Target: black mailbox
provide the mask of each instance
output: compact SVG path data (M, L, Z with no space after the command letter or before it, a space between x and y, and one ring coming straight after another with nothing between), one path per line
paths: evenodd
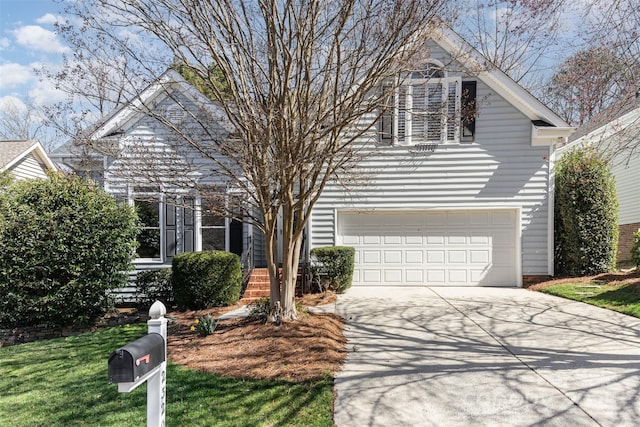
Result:
M163 337L157 333L150 333L112 352L108 360L108 368L109 384L118 383L134 382L142 376L150 371L165 361L165 345Z

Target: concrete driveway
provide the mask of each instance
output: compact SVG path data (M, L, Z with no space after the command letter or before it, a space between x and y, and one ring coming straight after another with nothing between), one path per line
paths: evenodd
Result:
M487 288L399 288L357 287L338 298L337 310L345 319L349 353L343 369L336 377L335 424L340 426L640 426L640 320L591 306L521 289Z

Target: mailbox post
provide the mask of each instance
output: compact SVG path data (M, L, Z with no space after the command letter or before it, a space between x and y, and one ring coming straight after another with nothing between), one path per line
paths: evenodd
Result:
M118 383L118 392L130 392L147 381L147 427L161 427L165 426L166 400L166 345L167 329L166 308L160 301L156 301L149 310L148 331L147 335L113 352L108 359L109 383Z

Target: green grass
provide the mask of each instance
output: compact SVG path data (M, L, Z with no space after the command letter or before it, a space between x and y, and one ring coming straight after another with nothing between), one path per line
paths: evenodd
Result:
M123 426L146 425L146 384L129 393L118 393L116 385L109 385L107 379L107 358L113 350L145 334L147 325L128 325L71 337L0 348L0 426ZM223 377L195 371L169 363L167 377L167 407L166 424L170 426L332 426L332 379L328 378L312 382L294 383L283 381L246 380ZM231 359L228 363L243 363Z
M595 282L583 282L579 283L567 283L550 286L541 289L542 292L594 305L637 317L640 317L640 283L634 283L623 285L612 285L602 284Z

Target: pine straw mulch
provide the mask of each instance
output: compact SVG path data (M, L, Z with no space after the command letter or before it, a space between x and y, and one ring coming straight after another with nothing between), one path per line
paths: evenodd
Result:
M236 306L193 311L174 311L166 315L176 320L176 325L171 327L168 339L168 356L173 362L193 369L232 377L258 379L282 379L295 382L322 378L335 373L340 367L346 356L346 341L343 334L344 323L337 314L300 313L298 320L289 322L284 321L280 326L255 319L243 318L224 320L219 322L214 333L206 337L202 337L190 329L196 319L210 313L214 318L241 306ZM335 302L335 295L307 295L297 300L303 306L315 306Z
M528 287L527 289L536 291L549 286L566 283L596 282L602 284L617 286L626 285L632 285L640 288L640 269L636 268L617 272L605 273L591 276L558 278L551 280L538 283Z

